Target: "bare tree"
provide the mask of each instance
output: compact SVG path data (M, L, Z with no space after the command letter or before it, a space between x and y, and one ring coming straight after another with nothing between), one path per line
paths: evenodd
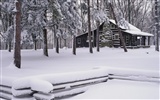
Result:
M149 16L148 15L149 11L150 12L152 4L151 5L152 0L127 0L127 3L126 0L112 0L115 11L115 13L117 13L116 11L117 9L121 11L122 13L122 14L126 20L129 20L127 21L137 27L143 31L146 31L147 27L148 29L148 24L146 24Z

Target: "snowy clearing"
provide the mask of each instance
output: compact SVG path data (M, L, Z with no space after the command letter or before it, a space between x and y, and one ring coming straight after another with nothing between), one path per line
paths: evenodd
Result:
M116 100L123 99L141 99L139 100L146 99L144 100L149 99L159 100L159 84L155 83L140 82L119 80L111 80L106 83L99 84L90 88L87 92L84 93L79 95L72 98L69 98L69 100L81 99L85 100L94 99L98 100L101 99L118 99Z
M77 48L77 55L72 55L72 49L61 49L60 54L56 54L54 50L49 50L49 57L44 57L42 54L42 50L33 51L35 50L22 50L22 69L17 69L13 67L13 52L8 54L8 51L0 51L1 57L1 85L5 85L10 87L15 86L11 90L7 88L2 88L9 92L14 92L14 95L19 95L21 91L23 95L25 93L29 94L33 91L27 90L16 91L21 87L25 88L25 86L29 86L34 90L38 90L44 93L51 91L55 88L51 84L70 81L87 78L99 76L104 76L109 74L120 75L131 78L141 80L147 80L151 78L155 78L159 80L160 75L159 74L160 70L159 69L159 53L154 51L154 47L143 49L129 49L127 53L123 52L123 49L117 48L119 49L111 48L102 48L100 53L94 51L94 54L90 54L88 51L88 48ZM159 81L155 83L151 82L150 83L146 82L130 81L114 80L110 80L105 83L99 84L90 88L84 93L72 98L81 99L139 99L159 99ZM43 89L43 86L47 84L48 87ZM82 89L79 90L80 92L86 90L86 87L84 90ZM66 89L71 87L66 85ZM70 94L77 91L71 91ZM36 97L41 94L35 94ZM42 84L36 85L37 82ZM56 95L64 95L64 93ZM135 91L137 92L135 95ZM14 83L19 82L16 84ZM50 96L53 97L55 96Z

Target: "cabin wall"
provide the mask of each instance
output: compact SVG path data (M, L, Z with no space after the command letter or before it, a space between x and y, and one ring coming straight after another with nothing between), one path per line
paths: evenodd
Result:
M87 42L89 42L88 38L88 34L84 34L82 35L77 37L76 40L76 47L89 47L89 43ZM96 47L96 31L91 32L92 34L91 38L93 39L91 40L92 42L92 46L95 47ZM94 32L94 33L93 34L93 32Z
M82 35L76 38L76 47L89 47L89 44L87 42L87 35L89 34L85 34L83 35Z
M81 35L76 37L76 45L77 49L79 47L89 47L89 43L87 42L89 42L88 37L88 33L83 34ZM92 41L91 39L92 42L92 46L95 47L96 47L96 42L97 30L93 30L95 31L91 31L92 36L91 34ZM99 28L99 33L100 35L103 31L103 27L104 23L102 23Z

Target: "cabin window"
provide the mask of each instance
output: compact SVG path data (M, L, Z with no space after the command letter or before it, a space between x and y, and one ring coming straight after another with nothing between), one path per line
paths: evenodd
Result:
M114 36L113 34L113 40L119 40L119 34L115 34Z
M77 41L78 44L81 44L81 38L78 38Z
M111 29L115 29L116 28L114 24L111 24Z

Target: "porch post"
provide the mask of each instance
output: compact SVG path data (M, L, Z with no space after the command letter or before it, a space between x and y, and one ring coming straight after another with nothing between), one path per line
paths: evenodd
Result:
M144 35L144 46L146 46L146 37Z
M140 48L142 45L142 36L140 36Z
M135 38L135 46L139 46L138 45L137 41L138 42L137 40L137 35Z
M148 46L150 46L150 37L148 35Z
M133 35L131 35L130 42L131 42L131 46L133 46Z

